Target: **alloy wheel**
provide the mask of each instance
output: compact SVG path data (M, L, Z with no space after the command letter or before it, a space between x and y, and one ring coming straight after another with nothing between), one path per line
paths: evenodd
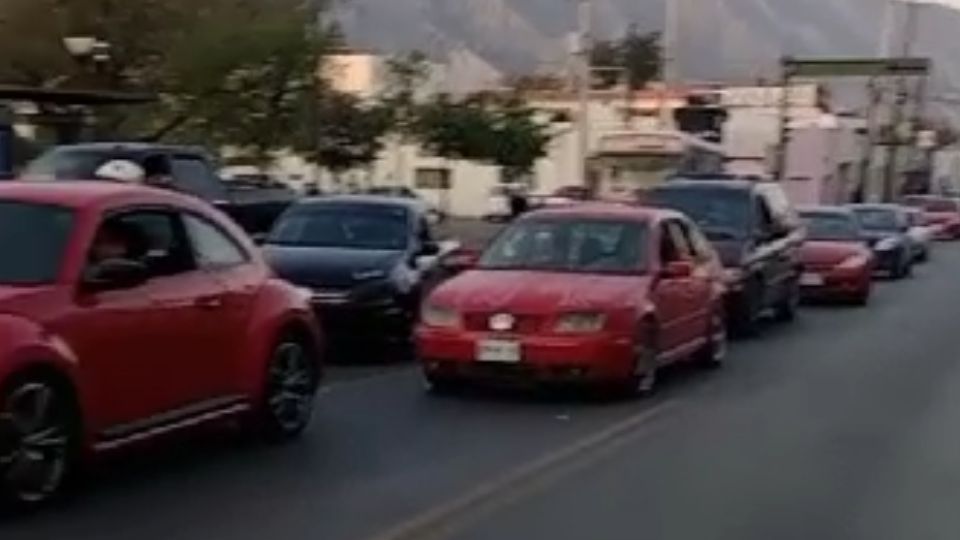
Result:
M3 400L0 416L0 484L3 495L17 503L34 504L43 502L54 496L64 483L69 465L71 448L71 423L64 404L54 388L48 383L32 381L14 387Z
M314 369L304 344L294 342L283 342L274 352L269 372L267 399L267 405L270 414L280 432L287 434L297 433L305 427L311 416L316 391Z

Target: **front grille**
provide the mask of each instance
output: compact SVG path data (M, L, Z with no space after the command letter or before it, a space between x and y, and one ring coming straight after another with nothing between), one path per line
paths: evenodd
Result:
M515 327L508 333L521 334L536 334L544 331L545 317L533 315L519 315L513 314L515 318ZM464 326L466 330L476 332L486 332L491 331L489 324L490 318L498 313L496 312L473 312L464 314Z

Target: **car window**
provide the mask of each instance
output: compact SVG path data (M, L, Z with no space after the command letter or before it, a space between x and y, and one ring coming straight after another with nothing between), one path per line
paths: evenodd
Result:
M191 214L185 214L183 219L187 234L190 240L196 260L202 268L222 268L231 267L243 264L249 260L246 254L236 241L218 227L205 219Z
M699 262L704 262L709 261L712 257L712 248L709 242L692 224L685 222L677 222L677 225L682 235L692 257Z
M140 211L134 210L109 216L101 224L88 254L88 265L93 266L109 258L123 258L143 263L152 277L165 277L185 273L196 269L195 260L184 236L181 224L175 214L163 211L148 210Z
M830 212L802 212L800 216L805 226L808 239L818 241L854 241L859 239L861 235L860 227L855 218L849 215Z
M659 248L661 263L664 265L674 262L686 260L690 260L690 253L685 241L681 230L677 227L676 223L671 221L661 224L660 229Z
M0 284L11 285L36 285L50 283L56 280L62 265L73 227L75 213L70 209L57 206L13 201L0 201L0 253L4 254L0 259ZM22 231L30 231L28 236Z
M215 177L211 175L209 164L206 160L198 156L177 155L173 157L172 162L173 183L178 190L195 195L208 200L217 200L224 196L222 188Z
M772 231L774 223L772 213L765 198L761 196L755 197L755 232L759 237L764 237Z
M271 245L336 248L366 250L404 250L408 248L413 230L410 211L402 206L345 203L339 204L305 205L294 208L283 215L275 225L267 241Z
M891 209L883 208L859 208L854 210L861 227L868 231L885 231L889 232L896 231L901 228L904 224L901 214Z
M671 209L681 212L698 225L705 235L713 241L735 240L745 236L749 229L751 209L749 192L743 190L712 186L708 184L702 186L660 187L649 191L645 201L652 205Z
M525 221L514 224L501 234L484 254L479 266L486 269L521 270L597 273L631 273L643 271L646 265L646 247L647 229L644 224L624 221L576 218L572 219L544 219Z

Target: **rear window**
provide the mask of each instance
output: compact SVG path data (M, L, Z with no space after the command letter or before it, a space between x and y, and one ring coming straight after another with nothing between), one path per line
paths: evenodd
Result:
M0 253L6 254L0 260L0 284L22 286L47 284L55 281L61 269L73 226L74 214L72 210L58 206L0 200Z
M929 212L958 212L958 207L957 202L949 199L910 198L909 198L904 202L909 206L922 209Z
M750 230L751 216L751 197L748 191L706 185L702 186L666 187L651 190L644 199L647 204L671 209L684 213L699 226L706 236L712 240L736 239L742 237Z

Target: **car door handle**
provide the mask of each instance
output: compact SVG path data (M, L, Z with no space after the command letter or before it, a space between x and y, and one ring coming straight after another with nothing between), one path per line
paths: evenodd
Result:
M217 295L211 295L209 296L205 296L198 298L195 302L195 306L202 309L218 309L223 306L223 300L221 296Z

